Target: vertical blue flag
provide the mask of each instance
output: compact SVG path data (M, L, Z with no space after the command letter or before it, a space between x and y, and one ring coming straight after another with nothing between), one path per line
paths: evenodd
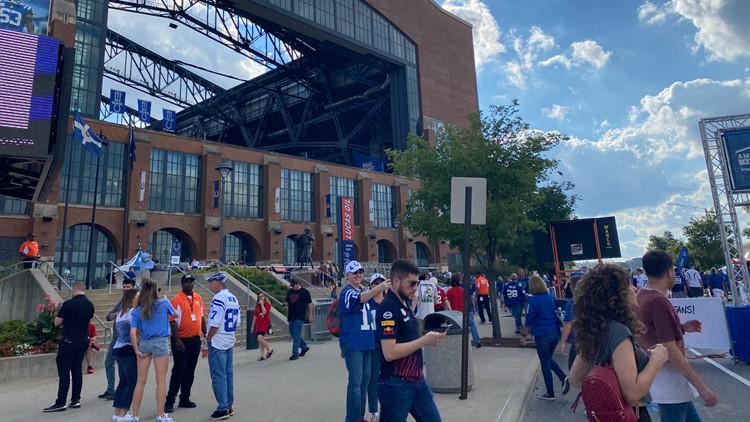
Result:
M170 132L175 132L176 120L176 112L173 110L163 109L163 117L162 126L163 130Z
M126 93L122 91L111 89L110 92L110 98L109 111L113 113L123 114L125 111L125 99Z
M136 162L136 146L134 133L134 129L132 125L130 125L129 128L129 149L130 165L130 169L132 172L134 165L135 160Z
M688 258L689 253L687 247L683 247L680 251L678 255L677 264L677 270L680 271L684 268Z
M140 120L145 123L151 123L151 102L144 100L138 99L138 115Z
M102 141L95 133L82 119L77 111L75 115L73 134L73 139L81 142L84 147L91 153L100 158L103 157L103 152Z
M218 208L219 206L219 201L220 181L218 180L214 182L213 208Z

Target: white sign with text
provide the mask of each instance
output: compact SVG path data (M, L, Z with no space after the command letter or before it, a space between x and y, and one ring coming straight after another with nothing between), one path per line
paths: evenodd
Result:
M731 344L727 327L725 309L721 299L722 298L706 297L704 298L674 298L670 300L678 314L682 323L696 319L702 322L702 333L684 333L685 348L730 350Z

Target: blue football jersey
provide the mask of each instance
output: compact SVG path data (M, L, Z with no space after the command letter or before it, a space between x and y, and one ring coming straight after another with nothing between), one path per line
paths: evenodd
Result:
M341 321L340 342L349 344L350 350L373 350L375 347L375 316L376 310L372 309L369 302L365 303L361 303L361 292L349 285L347 285L342 291L340 295L339 306L340 317Z
M0 3L0 29L12 30L19 32L23 32L26 27L26 21L24 18L28 15L33 15L33 11L30 7L12 2L4 1Z

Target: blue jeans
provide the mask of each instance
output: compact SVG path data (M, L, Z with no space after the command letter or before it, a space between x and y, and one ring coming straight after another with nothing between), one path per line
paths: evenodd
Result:
M120 409L129 409L131 405L133 394L137 381L137 360L135 354L131 355L114 357L112 358L117 362L119 378L119 382L114 393L114 400L113 407Z
M298 355L300 349L307 349L308 347L306 343L302 338L302 329L304 322L303 320L293 320L288 322L290 334L293 342L292 347L292 355Z
M219 350L209 345L209 353L208 360L213 392L217 402L217 411L224 411L233 406L233 347L226 350Z
M515 320L516 331L520 331L522 327L522 322L523 302L512 306L508 306L511 313Z
M658 404L660 417L662 422L700 422L701 420L693 403L694 402L685 402L687 403L669 404Z
M346 367L348 372L348 380L346 398L346 422L357 422L364 418L365 411L365 401L367 397L368 386L370 381L371 361L372 351L351 350L349 343L340 343L340 347L345 360Z
M378 406L379 398L378 400L377 382L379 377L381 362L381 349L376 347L376 349L372 351L371 360L370 381L367 389L368 397L367 396L368 404L369 413L378 413Z
M115 359L112 353L115 342L112 338L104 361L105 371L107 382L107 386L106 393L114 395L115 391Z
M400 377L392 376L378 379L378 391L381 408L380 417L381 422L398 422L405 421L410 413L417 422L441 422L441 418L433 397L433 393L424 378L416 382L408 381Z
M481 341L476 324L474 320L474 315L473 311L469 311L468 316L469 314L469 327L472 338L474 344L479 344Z
M553 370L561 381L565 379L566 375L552 357L560 338L560 334L548 334L550 335L535 336L534 339L537 353L540 361L541 369L547 392L547 394L554 396L554 389L552 375Z

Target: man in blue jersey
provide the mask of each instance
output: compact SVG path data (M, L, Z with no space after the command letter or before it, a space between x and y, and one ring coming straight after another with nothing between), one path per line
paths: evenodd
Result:
M526 293L523 284L518 281L518 275L514 273L510 277L510 281L503 284L502 293L506 305L509 309L515 320L515 324L516 328L515 333L520 335L520 331L523 325L521 318L524 306Z
M209 328L206 337L209 350L208 360L213 392L218 403L216 410L209 416L213 420L222 420L234 415L233 406L233 349L236 341L235 332L240 322L239 301L226 287L228 277L222 273L216 273L208 278L209 287L214 296L211 302L209 314Z
M375 348L374 342L375 336L374 309L371 312L369 300L389 289L391 284L388 280L367 291L361 291L360 287L364 271L359 261L350 261L345 268L345 276L347 284L340 294L339 307L341 322L341 329L339 339L341 351L344 358L348 374L348 379L346 399L346 422L359 422L364 418L367 389L370 379L370 375L372 353Z
M422 347L437 345L446 338L446 332L431 331L420 337L416 319L411 309L410 303L414 298L418 283L419 269L411 262L399 260L392 264L391 273L392 288L381 303L377 312L377 325L381 340L382 362L378 385L378 394L381 406L381 421L405 421L409 413L418 421L440 422L441 418L429 386L424 378L423 367Z
M671 290L672 298L687 298L688 296L686 288L686 282L684 274L675 267L675 274L676 278L674 286Z
M0 29L5 29L19 32L23 32L25 27L26 32L33 34L35 31L33 20L33 10L29 7L23 5L23 0L9 0L5 1L0 1Z
M529 277L527 275L525 269L519 267L517 275L518 279L517 281L522 284L525 292L528 292Z

